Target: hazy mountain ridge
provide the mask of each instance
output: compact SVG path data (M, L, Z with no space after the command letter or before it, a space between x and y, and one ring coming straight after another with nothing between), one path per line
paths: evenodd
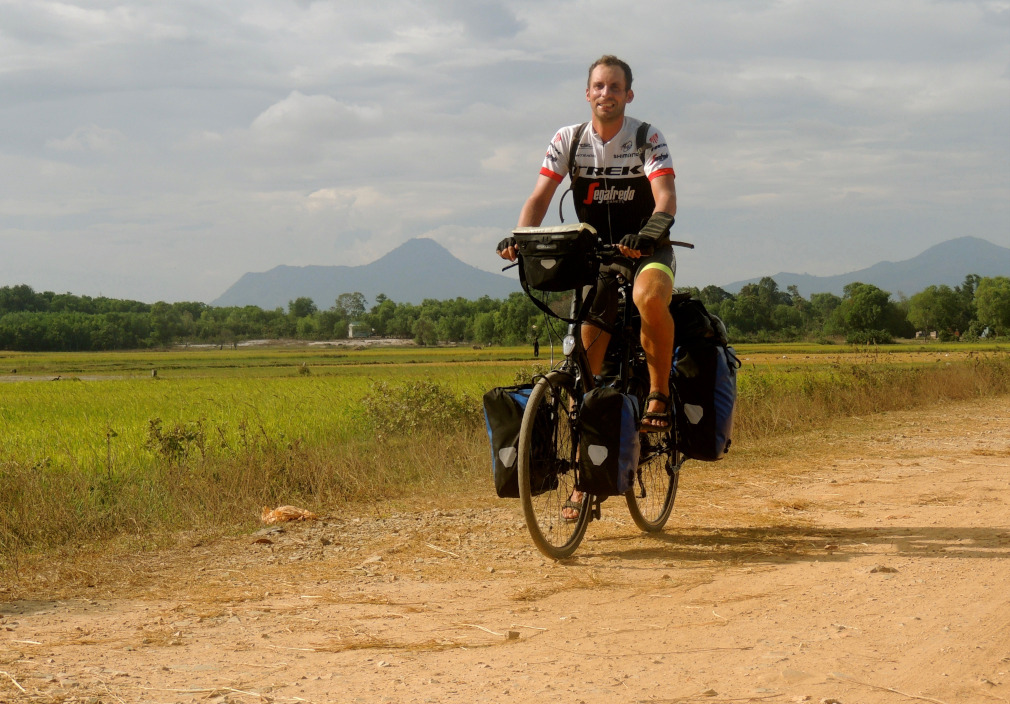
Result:
M287 306L288 302L299 297L310 297L320 309L330 308L341 293L361 292L370 303L381 293L397 303L419 304L425 299L445 300L459 297L474 300L486 295L492 298L503 298L520 289L517 279L485 271L460 261L435 240L415 237L373 262L358 266L278 266L266 272L245 274L210 305L217 306L237 306L252 305L267 309Z
M932 285L946 285L953 287L962 284L967 274L977 274L984 277L997 276L1010 276L1010 248L1002 247L980 238L965 236L938 244L910 259L897 262L884 261L860 270L832 276L819 276L781 272L771 276L784 292L790 285L796 285L801 295L807 298L813 293L827 292L841 296L845 285L854 282L872 284L895 295L911 296ZM745 285L758 282L761 277L725 284L722 289L735 294Z
M460 261L434 240L415 237L373 262L359 266L278 266L266 272L246 273L210 305L235 306L253 305L265 309L286 308L288 302L300 297L309 297L322 309L330 308L341 293L361 292L371 303L380 292L395 302L419 304L424 299L446 300L458 297L475 300L483 296L503 298L520 289L517 279L483 270ZM834 276L819 276L781 272L772 276L782 291L795 284L801 295L808 298L812 293L829 292L841 296L845 285L856 281L875 285L893 294L910 296L932 285L960 286L967 274L985 276L1010 276L1010 248L1002 247L980 238L967 236L940 243L907 260L896 262L884 261L864 269ZM762 276L721 286L728 292L737 293L745 284L758 282Z

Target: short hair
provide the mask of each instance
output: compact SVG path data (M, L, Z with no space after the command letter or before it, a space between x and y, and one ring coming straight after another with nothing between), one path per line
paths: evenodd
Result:
M587 87L589 87L589 83L591 79L591 74L596 67L601 65L618 67L623 70L626 80L625 90L630 90L632 85L632 71L630 65L624 61L613 55L604 55L592 63L589 69L587 79Z

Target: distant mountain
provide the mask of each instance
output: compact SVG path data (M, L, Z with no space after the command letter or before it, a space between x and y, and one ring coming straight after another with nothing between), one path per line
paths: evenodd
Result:
M986 240L974 237L961 237L933 246L914 258L899 262L882 262L861 270L833 276L816 276L781 272L772 276L781 291L785 291L790 285L796 285L801 295L807 298L813 293L826 292L841 296L845 285L854 282L872 284L895 295L900 293L910 297L931 285L947 285L953 287L962 284L967 274L977 274L984 277L995 276L1010 276L1010 249L996 245ZM746 284L759 282L760 277L724 285L722 289L735 294Z
M442 300L459 297L474 300L486 295L495 298L503 298L520 289L518 280L503 275L487 272L462 262L432 239L415 237L372 263L359 266L278 266L266 272L245 274L210 305L217 306L257 306L264 309L286 308L289 302L300 297L309 297L321 309L330 308L341 293L361 292L370 303L381 292L394 302L418 304L427 298Z

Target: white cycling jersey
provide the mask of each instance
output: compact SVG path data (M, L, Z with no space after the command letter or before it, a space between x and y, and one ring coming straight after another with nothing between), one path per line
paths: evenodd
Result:
M589 124L582 134L575 158L578 169L572 187L576 210L580 220L594 226L605 241L618 242L624 235L638 232L654 211L655 205L650 183L656 176L675 175L669 148L661 132L651 126L646 135L644 154L640 154L635 140L641 121L626 116L620 132L607 142L603 142ZM571 125L559 129L549 146L540 173L560 183L569 173L568 159L572 142L579 125Z

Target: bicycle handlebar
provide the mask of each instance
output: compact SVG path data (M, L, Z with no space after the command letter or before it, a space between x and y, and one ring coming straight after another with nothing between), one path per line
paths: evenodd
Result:
M593 252L593 255L602 263L612 263L615 259L623 257L616 244L606 243L598 240ZM694 249L695 245L687 242L671 240L665 237L655 243L660 246L667 245L687 248L688 249ZM643 256L649 256L655 251L655 247L648 250L640 250ZM503 272L518 265L518 260L502 268Z
M597 253L601 258L605 257L609 259L620 256L617 244L609 244L600 242L597 247ZM664 238L655 243L659 246L667 245L676 246L693 249L695 245L686 242L669 240ZM649 256L656 250L656 245L652 248L639 250L643 256Z

